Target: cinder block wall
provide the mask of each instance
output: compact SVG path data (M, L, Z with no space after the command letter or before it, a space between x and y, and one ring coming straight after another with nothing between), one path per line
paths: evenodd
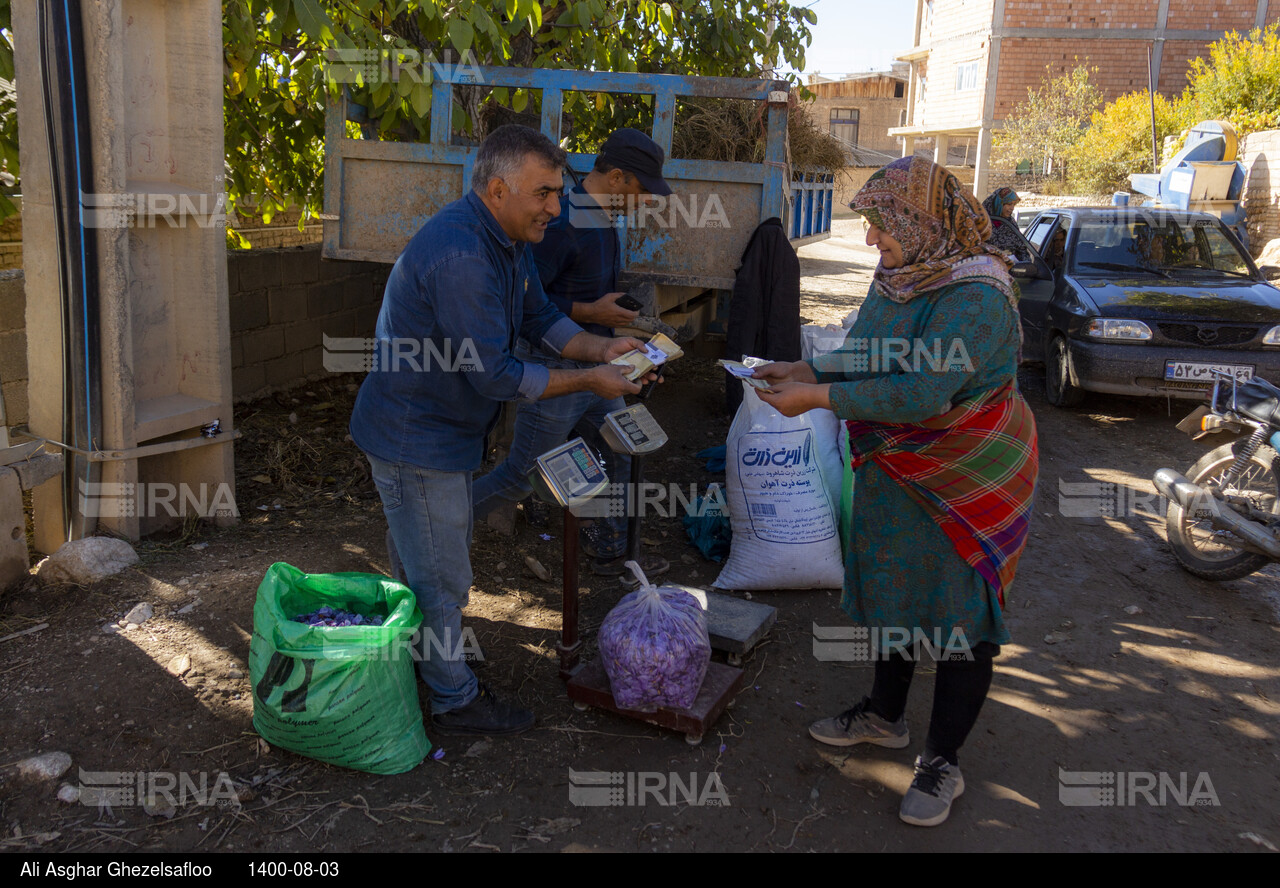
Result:
M228 252L228 281L230 308L233 397L240 401L326 375L322 362L322 337L372 337L389 267L381 264L321 260L319 244L298 248ZM0 375L9 427L28 422L27 379L27 347L24 282L21 270L0 271Z
M21 271L0 271L0 387L4 400L7 425L26 424L28 415L27 370L27 342L25 328L25 295L23 275Z
M1251 134L1243 139L1239 155L1246 167L1247 173L1244 202L1248 215L1248 225L1251 252L1257 257L1271 239L1280 238L1280 129Z
M326 373L322 365L322 338L372 337L389 266L373 263L321 260L319 244L305 247L228 253L228 284L230 293L231 349L234 399L242 400Z

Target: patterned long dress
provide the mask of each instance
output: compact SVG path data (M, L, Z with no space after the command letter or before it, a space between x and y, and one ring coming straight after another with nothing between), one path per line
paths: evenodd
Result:
M901 305L879 295L873 287L841 350L812 362L819 382L831 382L831 406L838 418L912 424L947 411L958 402L1007 385L1016 376L1018 343L1017 320L1007 298L992 286L975 282L962 282L927 292ZM842 609L854 620L872 629L917 628L945 644L958 631L969 646L984 641L1002 645L1009 640L996 590L958 555L953 544L921 504L870 460L858 469L853 500L852 544L846 558ZM906 368L895 357L903 352L903 342L920 349L905 358Z

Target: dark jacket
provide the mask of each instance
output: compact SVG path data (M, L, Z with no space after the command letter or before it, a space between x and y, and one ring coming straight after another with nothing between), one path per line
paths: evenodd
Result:
M800 264L780 220L773 217L758 225L744 252L736 277L730 307L725 356L735 361L750 356L779 361L796 361L801 359L801 339L799 304L800 282ZM742 399L741 383L729 377L726 389L728 409L732 416Z

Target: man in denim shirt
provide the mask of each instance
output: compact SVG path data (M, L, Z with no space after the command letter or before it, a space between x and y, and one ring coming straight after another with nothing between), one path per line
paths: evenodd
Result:
M639 313L617 304L620 261L618 237L612 213L650 195L669 196L671 189L662 177L664 150L644 133L630 128L616 130L603 144L593 169L582 183L560 199L560 215L549 224L546 237L531 248L543 286L550 301L590 332L612 337L612 327L626 327ZM527 478L538 456L563 443L579 423L598 430L608 413L625 408L623 398L605 398L588 390L558 399L520 404L511 451L503 463L474 483L474 517L483 519L492 512L503 515L532 491ZM622 574L627 544L627 519L623 514L599 519L584 534L594 573L609 576ZM520 359L550 368L571 369L582 365L554 353L539 342L522 338L515 352ZM630 461L625 455L615 454L607 470L614 484L630 481ZM646 555L640 564L648 576L659 575L669 569L665 559Z
M394 545L424 617L418 671L430 688L434 730L448 734L510 734L533 727L534 713L496 700L477 680L461 656L461 616L472 580L469 552L472 531L471 476L481 463L485 435L495 425L501 400L544 399L587 391L612 399L641 388L609 361L642 344L636 339L612 339L588 333L546 301L527 243L541 241L549 223L560 211L565 153L535 130L515 125L498 128L481 144L472 173L473 191L434 215L407 245L389 276L377 324L375 365L360 388L351 420L351 437L369 458ZM514 353L517 335L580 363L572 369L553 369L520 360Z

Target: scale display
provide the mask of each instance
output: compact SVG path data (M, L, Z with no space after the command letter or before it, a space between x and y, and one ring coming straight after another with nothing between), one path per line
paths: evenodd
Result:
M583 504L608 488L609 480L594 454L581 438L577 438L538 457L536 461L536 468L530 473L529 478L540 498L567 508L572 508Z
M633 405L607 415L600 431L609 447L616 452L634 456L643 455L656 451L667 443L668 437L644 405Z

